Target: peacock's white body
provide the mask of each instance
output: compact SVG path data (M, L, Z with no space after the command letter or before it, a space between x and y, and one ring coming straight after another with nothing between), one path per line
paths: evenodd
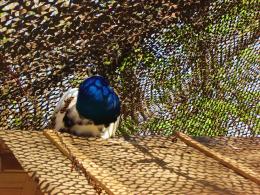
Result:
M100 137L104 139L106 139L115 136L116 129L118 128L119 122L119 115L116 121L112 123L110 123L108 127L105 127L105 125L99 124L100 125L95 125L93 121L88 119L81 116L80 115L76 108L76 104L78 95L78 88L73 88L64 93L57 105L55 109L54 114L55 121L54 128L59 131L65 131L81 136L89 136ZM66 127L64 120L65 115L72 123L71 127Z

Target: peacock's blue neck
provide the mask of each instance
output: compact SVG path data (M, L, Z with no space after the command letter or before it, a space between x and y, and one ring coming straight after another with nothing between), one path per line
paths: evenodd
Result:
M86 118L90 119L96 124L105 124L107 127L111 122L115 122L120 113L120 102L118 96L108 84L108 83L103 77L99 76L93 76L88 78L82 83L80 84L76 107L80 115Z

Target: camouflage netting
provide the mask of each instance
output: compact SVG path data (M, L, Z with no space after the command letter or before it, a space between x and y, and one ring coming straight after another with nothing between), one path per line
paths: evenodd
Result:
M130 134L157 134L168 135L175 131L184 131L193 135L215 135L258 136L260 127L260 104L259 35L259 13L257 9L258 1L221 0L213 1L171 1L167 0L159 1L152 0L118 1L106 1L48 0L20 1L2 0L0 4L0 125L1 129L27 129L41 130L46 128L55 106L64 91L71 87L77 86L92 70L108 78L120 96L123 103L122 108L122 120L120 126L120 132Z

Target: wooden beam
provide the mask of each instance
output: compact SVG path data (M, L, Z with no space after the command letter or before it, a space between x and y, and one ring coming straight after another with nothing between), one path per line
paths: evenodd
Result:
M217 152L207 147L196 141L187 135L183 133L179 132L176 132L175 135L177 137L186 144L198 150L208 156L218 161L218 162L231 169L235 172L252 181L260 185L260 177L253 171L247 167L246 167L242 164L240 164L236 161L220 154Z
M96 175L100 175L101 173L105 173L110 179L110 185L118 186L116 187L119 189L124 189L128 192L128 188L120 182L113 178L113 177L110 173L103 169L93 162L91 160L87 159L85 155L83 154L78 150L71 144L67 142L66 143L66 148L59 138L63 138L62 137L59 132L52 130L44 130L43 133L60 151L72 161L72 164L77 163L76 167L80 168L80 169L86 177L87 178L89 178L97 184L109 195L114 195L114 193L110 190L108 186L106 185L96 177Z

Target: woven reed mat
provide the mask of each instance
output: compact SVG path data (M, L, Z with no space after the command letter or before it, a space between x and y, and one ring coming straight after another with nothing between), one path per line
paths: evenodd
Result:
M6 131L0 130L0 138L3 139L8 146L12 151L22 166L29 174L39 185L40 188L43 193L52 194L96 194L96 193L92 186L88 184L84 176L80 175L78 172L74 171L71 172L71 161L65 156L44 136L42 132L34 131Z
M260 194L259 186L255 183L237 174L233 171L195 149L186 145L181 141L173 142L172 139L164 137L138 137L127 140L120 138L116 138L108 140L80 138L66 134L62 134L62 140L52 131L47 131L47 137L52 136L47 139L42 132L8 131L0 131L0 135L13 152L22 165L30 174L34 173L38 178L40 183L45 183L45 188L41 185L42 191L51 193L60 192L64 194L91 194L95 193L93 187L96 182L102 189L102 193L119 194L230 194ZM243 139L242 139L250 155L241 154L240 158L244 157L242 164L247 164L252 169L259 173L259 142L250 145L252 140L247 138ZM60 150L65 153L69 150L79 163L73 164L81 165L86 169L87 175L90 174L92 183L87 184L90 179L83 176L83 172L80 176L75 168L71 172L71 163L48 139L61 146ZM230 144L220 144L223 138L217 138L216 147L209 141L203 141L215 150L231 151ZM239 148L240 145L232 142L232 147ZM225 138L223 143L226 143Z

